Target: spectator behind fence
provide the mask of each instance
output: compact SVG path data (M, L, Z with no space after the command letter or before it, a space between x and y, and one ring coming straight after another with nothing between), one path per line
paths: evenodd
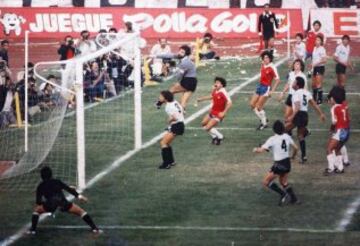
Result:
M58 49L58 53L60 56L60 60L67 60L73 58L75 55L75 50L74 41L72 37L72 36L69 35L65 37L64 42L63 40L60 44L60 48Z
M0 57L0 85L5 85L6 81L6 79L7 77L11 77L11 72L7 65L7 62Z
M7 40L3 40L1 41L0 54L0 58L5 61L6 61L6 64L9 68L9 59L8 55L9 41Z
M112 54L108 57L107 64L107 70L110 78L113 82L115 87L116 93L117 94L126 87L128 86L128 76L131 74L132 70L132 66L124 59L119 55L117 54Z
M54 85L58 84L57 79L54 75L50 74L46 79L52 83L49 83L45 82L40 85L38 94L40 98L41 102L40 107L43 109L47 109L55 107L61 105L62 99L61 101L61 96L59 91Z
M1 108L0 115L0 129L7 127L12 124L16 124L16 119L13 106L15 89L15 85L12 82L10 77L6 77L6 82L4 85L0 85L0 110Z
M91 62L90 67L88 66L86 67L84 86L85 90L84 91L86 95L86 101L90 102L99 101L104 95L104 91L105 73L103 70L101 71L97 62Z
M154 77L158 76L162 76L166 77L168 75L169 71L169 64L171 60L172 59L165 59L167 58L162 59L158 58L154 58L153 60L152 69L152 73ZM161 38L157 41L159 42L153 46L150 53L151 56L155 57L163 55L170 54L171 53L171 49L169 44L168 43L166 38Z
M96 45L94 41L92 40L90 40L90 35L89 31L85 30L80 33L81 37L79 41L75 44L76 50L76 54L79 55L83 56L86 55L91 54L91 53L96 51Z
M213 41L213 35L210 33L205 33L203 37L200 41L199 46L200 53L199 54L201 60L215 59L219 59L218 55L217 57L215 51L213 51L213 49L216 45Z

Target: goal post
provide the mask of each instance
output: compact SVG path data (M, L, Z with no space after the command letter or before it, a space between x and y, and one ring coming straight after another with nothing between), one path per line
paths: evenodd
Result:
M117 135L109 135L116 141L122 140L130 142L119 149L123 151L129 151L142 148L142 117L141 94L142 90L141 71L140 32L116 34L106 46L101 47L97 46L96 50L80 55L68 60L62 61L39 62L34 65L34 75L36 79L36 86L43 86L52 85L58 96L58 104L47 111L36 113L36 117L32 117L32 124L28 124L27 115L34 111L28 104L30 96L27 92L27 83L25 83L26 93L23 103L25 114L25 127L12 130L5 130L2 141L10 146L21 146L21 148L9 148L1 155L4 160L12 156L16 161L16 165L11 165L0 174L1 187L25 188L34 185L38 176L32 173L41 165L48 165L53 168L57 177L67 177L77 184L78 189L83 191L86 187L86 162L94 163L94 156L91 150L87 153L89 146L93 151L98 142L94 138L94 129L101 129L97 124L108 126L106 134L111 134L113 130ZM115 53L120 47L131 51L126 58L130 61L133 73L134 90L129 90L131 93L124 93L105 101L105 94L103 98L104 103L85 103L84 95L85 91L84 84L84 65L101 58L110 53ZM114 109L114 105L119 115L113 118L112 126L103 118L99 121L95 114L105 113L99 109L95 111L91 108L105 108L107 113ZM28 70L29 52L29 33L26 33L25 48L25 81L29 80ZM61 79L55 81L48 79L48 75L53 75ZM76 108L69 104L70 98L75 100ZM109 144L111 140L106 141L105 135L102 140ZM87 134L93 138L87 141ZM67 142L62 145L63 140ZM21 182L25 179L27 183ZM94 115L93 119L89 115ZM100 147L100 151L105 150Z

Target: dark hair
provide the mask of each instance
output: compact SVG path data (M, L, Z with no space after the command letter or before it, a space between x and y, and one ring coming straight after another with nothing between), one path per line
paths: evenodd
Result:
M322 25L320 21L317 20L313 22L313 26L317 24L321 27Z
M203 37L206 38L213 39L213 35L212 34L207 32L208 33L205 33Z
M324 41L324 39L322 35L317 35L316 38L319 38L321 41L321 45L323 45Z
M52 178L52 171L50 167L46 166L44 167L40 170L41 178L44 180L48 180Z
M282 135L285 131L285 127L282 121L278 120L276 120L273 125L273 129L274 133L279 134L277 135Z
M215 77L214 81L216 81L214 82L218 81L223 85L221 86L226 87L227 83L225 79L221 77Z
M184 45L180 46L180 50L181 49L185 51L185 56L187 56L191 55L191 48L187 45Z
M9 44L9 41L5 39L6 40L2 40L1 43L2 46L6 44Z
M52 74L51 74L47 76L47 80L54 79L56 79L56 77Z
M69 38L73 39L74 38L70 35L67 35L67 37L66 35L64 39L65 41Z
M304 78L303 78L299 76L295 78L296 82L296 84L299 88L303 89L305 85L305 81Z
M273 56L272 52L265 50L267 51L262 52L261 57L262 60L264 60L264 57L267 56L269 57L271 63L273 60Z
M174 101L174 96L170 91L166 90L162 91L159 93L164 97L167 102L171 102Z
M297 59L293 61L293 68L295 64L295 63L299 62L301 67L301 71L304 72L305 68L305 64L303 60L299 59Z
M87 30L83 30L83 32L82 30L80 34L82 37L83 34L88 33L90 32Z
M35 65L31 62L28 62L28 68L33 68L34 66Z
M340 104L347 99L346 98L346 93L344 88L339 86L335 86L330 90L328 98L333 98L333 100L337 103L335 104Z
M302 33L298 33L294 36L297 37L299 37L303 40L304 39L304 35Z
M342 38L342 40L347 39L349 42L350 40L350 36L348 35L343 35Z
M268 3L264 4L264 7L270 7L270 5L271 4Z
M109 30L109 32L113 32L117 33L117 29L115 27L111 27Z
M106 33L108 32L104 29L100 29L98 33Z
M133 31L133 26L131 22L125 22L125 25L128 30L129 31Z

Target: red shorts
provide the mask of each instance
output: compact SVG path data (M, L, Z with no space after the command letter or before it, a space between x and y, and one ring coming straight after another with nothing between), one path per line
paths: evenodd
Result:
M219 115L221 112L215 112L211 111L209 114L209 116L210 118L215 120L219 122L223 121L222 120L221 116L220 118Z

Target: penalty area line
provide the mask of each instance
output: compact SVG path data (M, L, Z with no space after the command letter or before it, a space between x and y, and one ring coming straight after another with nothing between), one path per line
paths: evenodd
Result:
M87 184L85 189L88 189L103 178L114 171L116 169L120 167L123 163L142 150L147 148L153 145L159 141L163 137L164 131L147 142L143 144L141 148L135 149L129 151L125 154L121 156L102 171L89 180ZM19 240L25 234L27 230L30 226L30 223L27 223L20 229L14 234L6 238L2 241L0 241L0 245L5 246L12 244ZM260 74L258 73L248 80L235 87L229 91L229 95L232 96L246 86L260 78ZM211 105L210 103L209 105L205 106L201 109L197 111L185 119L185 125L190 123L205 113L210 109ZM282 64L289 59L285 57L277 62L275 65L276 67ZM41 216L39 222L43 221L47 216Z
M163 226L151 225L147 226L141 225L99 225L99 228L106 230L170 230L193 231L227 231L248 232L252 232L256 231L263 232L286 232L309 233L340 233L340 231L329 229L318 229L296 228L288 228L266 227L220 227L214 226L216 227L210 226ZM89 227L85 225L57 225L53 226L43 226L43 228L55 229L70 230L89 230Z

